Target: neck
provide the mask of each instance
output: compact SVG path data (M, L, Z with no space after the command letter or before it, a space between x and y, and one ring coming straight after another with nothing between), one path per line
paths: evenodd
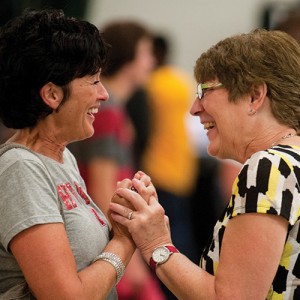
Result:
M65 148L65 145L57 143L54 138L46 135L42 135L40 132L36 132L33 128L33 130L26 128L28 129L22 129L17 131L7 142L12 142L21 144L27 147L33 151L48 157L61 163L63 163L63 152Z
M297 135L298 134L294 131L295 132L290 132L284 135L280 138L271 144L270 147L272 147L279 144L279 143L285 141L283 140L291 138Z
M264 132L264 135L257 136L253 136L251 139L247 138L247 144L241 147L245 150L240 152L241 148L236 146L236 155L237 155L234 159L242 163L243 163L256 152L267 149L279 144L285 144L290 143L290 138L295 137L297 134L295 130L291 128L277 128L276 133L274 133L274 130L269 130L265 128L264 130L256 130L256 133Z

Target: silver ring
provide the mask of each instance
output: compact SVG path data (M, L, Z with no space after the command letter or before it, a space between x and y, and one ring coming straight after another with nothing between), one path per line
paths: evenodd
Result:
M128 213L128 217L127 217L130 221L132 219L133 211L131 211Z

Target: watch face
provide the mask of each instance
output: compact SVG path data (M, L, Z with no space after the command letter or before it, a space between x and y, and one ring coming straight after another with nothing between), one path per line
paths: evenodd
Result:
M167 261L170 255L170 251L166 248L164 247L160 247L156 249L155 249L152 255L152 257L155 263L159 264L163 263Z

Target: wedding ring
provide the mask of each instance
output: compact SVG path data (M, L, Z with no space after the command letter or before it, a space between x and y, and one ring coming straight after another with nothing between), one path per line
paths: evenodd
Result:
M131 211L128 213L128 217L127 217L130 221L132 219L133 211Z
M132 186L129 188L133 191L137 192L137 191L134 186Z

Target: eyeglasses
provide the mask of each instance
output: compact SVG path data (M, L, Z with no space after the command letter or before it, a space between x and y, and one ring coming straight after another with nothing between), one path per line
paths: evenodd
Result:
M204 96L205 91L208 90L212 90L220 87L224 85L221 83L199 83L197 87L197 91L196 96L201 100Z

